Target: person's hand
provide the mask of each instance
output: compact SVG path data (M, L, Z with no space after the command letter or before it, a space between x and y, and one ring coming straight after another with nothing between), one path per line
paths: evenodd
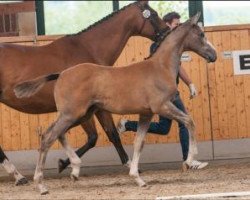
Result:
M197 92L194 84L192 83L190 84L189 85L190 95L190 99L191 99L197 96Z

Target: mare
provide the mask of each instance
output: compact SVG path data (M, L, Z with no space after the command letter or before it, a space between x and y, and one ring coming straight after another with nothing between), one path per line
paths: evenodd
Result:
M39 77L35 79L18 84L14 90L18 98L30 97L40 90L49 81L57 79L54 90L54 96L59 114L57 119L47 130L42 136L38 162L37 163L34 179L41 194L46 194L49 192L43 182L43 171L47 153L52 144L58 139L62 145L70 159L72 166L71 178L78 179L79 175L81 160L70 146L65 136L66 131L84 121L88 120L99 109L112 113L119 114L139 114L139 124L134 143L134 152L129 174L135 178L136 183L140 186L145 186L146 184L140 176L138 172L138 165L141 151L142 151L144 140L150 122L154 114L158 114L165 117L176 120L184 124L187 128L189 132L189 146L188 159L182 163L188 166L192 163L194 155L197 154L197 148L195 136L195 125L190 115L184 113L177 108L172 102L177 90L176 79L181 56L184 51L192 51L203 57L209 62L215 62L217 58L216 52L214 48L206 38L203 31L197 24L200 14L200 12L170 32L162 41L158 49L151 57L144 61L132 64L126 67L112 68L106 66L89 63L78 64L60 73Z
M62 71L77 64L87 62L105 65L112 66L119 56L130 37L138 35L146 37L153 40L162 36L162 32L166 29L166 24L162 21L154 10L149 6L147 1L139 1L129 5L118 11L112 13L79 33L65 36L47 45L41 46L27 46L11 44L0 44L0 102L17 110L25 113L38 114L53 112L57 111L53 93L54 83L49 84L33 97L28 99L17 99L13 91L14 86L19 82L27 80L43 75ZM118 153L123 164L128 163L129 159L122 145L110 113L101 110L96 112L96 116L106 133L109 139L114 145ZM77 155L81 156L91 148L95 146L97 139L97 132L93 118L80 124L88 136L88 142L77 151ZM0 162L8 173L14 176L17 185L27 183L27 179L19 173L15 166L9 161L0 145ZM59 170L62 171L66 166L70 164L69 160L59 160Z

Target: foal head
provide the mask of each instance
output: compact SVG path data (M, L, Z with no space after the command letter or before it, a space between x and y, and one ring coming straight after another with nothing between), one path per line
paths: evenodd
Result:
M215 62L217 58L216 51L212 44L211 44L205 36L204 32L203 31L197 24L198 20L200 16L200 13L197 14L188 20L178 28L183 29L188 29L188 31L184 39L183 44L183 50L186 51L193 51L204 58L209 62Z
M149 38L153 40L158 40L158 38L162 37L164 32L169 29L164 21L159 17L157 12L148 5L148 1L143 1L139 0L133 5L135 5L136 13L137 17L134 17L133 19L137 25L137 27L136 34L142 36Z

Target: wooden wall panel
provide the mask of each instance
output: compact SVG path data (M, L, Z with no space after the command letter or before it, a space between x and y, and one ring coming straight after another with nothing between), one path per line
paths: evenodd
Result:
M225 86L225 95L227 111L228 127L228 131L229 132L225 133L224 138L228 139L231 138L237 138L238 133L237 124L237 117L235 117L237 112L235 104L236 98L234 91L234 76L233 67L231 59L223 59L224 78ZM222 42L222 46L224 50L230 50L231 48L231 35L230 31L223 31L221 34Z
M0 36L6 36L35 35L36 33L36 19L35 14L36 16L35 9L36 11L35 5L35 1L27 1L25 2L19 2L8 4L10 3L1 3L0 6Z
M209 92L208 87L208 83L207 70L206 61L200 59L200 82L201 80L200 85L199 93L197 94L201 95L201 101L202 115L202 119L203 129L201 129L203 136L204 137L199 139L206 141L207 141L212 139L211 130L210 105Z
M28 115L29 119L29 125L30 135L29 133L30 139L30 148L33 149L38 149L39 145L39 138L37 133L39 125L38 118L38 116L36 115Z
M1 110L2 116L2 136L3 142L2 140L3 149L6 150L12 150L12 143L11 122L10 109L6 106L2 104Z
M218 121L220 128L220 133L219 138L225 139L227 138L228 128L227 109L226 103L225 92L225 85L224 72L222 56L218 55L218 60L216 61L216 65L214 69L215 71L215 77L216 75L215 81L217 97L216 101L217 105L218 113ZM221 32L214 32L213 31L212 36L213 43L218 52L222 52L223 51L222 47L222 43Z
M246 126L247 131L245 137L249 138L250 136L250 104L250 79L249 75L245 75L244 77L243 75L244 83L244 94L245 104L246 116L247 128ZM250 30L246 30L248 31L245 31L244 35L241 39L242 41L246 38L246 41L245 39L244 43L242 42L242 43L241 47L245 49L250 49Z
M25 150L30 149L30 144L31 140L30 135L30 131L29 116L26 114L20 112L20 131L21 139L20 137L21 142L20 140L21 145L21 149Z
M239 102L239 114L242 117L240 127L241 125L242 129L239 129L239 138L247 138L248 134L247 126L248 127L247 115L249 115L249 109L247 109L247 105L249 105L250 101L246 98L246 94L249 87L249 84L247 88L246 85L249 79L250 78L245 75L241 76L238 76L240 80L239 85L237 88L240 88L241 91L240 96L237 96L240 101ZM239 34L240 40L240 48L241 50L245 50L249 49L249 35L248 30L241 30ZM249 131L250 133L250 130Z
M244 107L244 101L243 97L244 95L243 80L243 76L239 75L241 76L234 76L235 90L236 103L237 117L237 121L238 137L236 138L241 138L242 136L246 131L246 113ZM231 34L231 39L232 49L234 50L238 50L241 48L240 35L241 31L232 31Z
M11 143L11 149L14 150L19 150L21 147L21 140L20 123L20 116L19 118L20 114L19 113L12 109L10 111L10 124L11 138L12 136Z
M214 31L208 34L212 35L211 40L218 52L218 59L215 64L208 64L209 95L211 104L211 122L213 138L217 140L228 139L234 139L249 138L250 130L248 124L248 118L250 110L249 107L250 99L248 98L249 94L248 84L249 82L249 75L234 75L233 66L233 59L225 59L222 55L223 51L244 50L249 49L249 28L246 30Z

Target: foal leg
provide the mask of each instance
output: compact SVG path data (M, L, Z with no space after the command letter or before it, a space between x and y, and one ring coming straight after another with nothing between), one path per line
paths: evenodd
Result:
M122 146L120 138L113 121L112 116L110 113L103 111L99 111L95 113L99 121L106 133L109 139L114 145L120 157L122 163L127 165L128 166L130 165L130 161L127 154ZM95 146L98 136L97 131L94 120L92 117L90 120L86 121L83 123L81 123L82 128L84 129L88 136L88 140L86 144L79 148L76 152L76 154L80 157L82 157L87 151ZM63 171L70 163L70 160L68 159L65 160L59 159L58 165L59 171L59 173Z
M34 180L37 185L41 195L47 194L49 192L43 183L43 171L46 159L47 153L49 149L56 140L56 139L67 131L73 123L72 124L72 120L70 120L63 116L59 116L59 117L56 122L52 124L42 136L41 141L39 152L39 157L36 168L34 176Z
M15 180L15 184L16 186L21 185L27 184L28 182L28 180L22 175L18 172L16 168L8 159L1 147L0 145L0 162L4 168L7 172L9 174L14 176Z
M145 116L146 115L140 115L137 131L136 136L134 142L134 151L133 158L131 164L129 175L135 178L135 180L140 187L142 187L146 185L146 183L140 178L138 170L138 165L141 152L143 148L144 140L146 134L148 129L153 115L149 115Z
M112 142L116 149L118 153L121 160L122 164L126 164L129 168L131 162L121 143L121 141L118 133L113 120L111 113L105 112L107 111L98 110L96 113L96 117L97 117L104 130L108 137L110 141L111 142Z
M65 150L68 157L69 157L72 169L71 175L71 179L76 180L78 180L79 174L80 172L81 160L77 155L73 149L72 149L67 140L65 137L64 133L63 135L59 136L59 140Z
M98 136L97 131L93 117L86 121L81 123L82 128L84 129L88 136L88 140L86 144L79 148L76 152L76 154L80 157L82 157L87 151L95 146ZM59 169L59 173L63 171L70 163L70 159L68 158L64 160L60 159L59 160L58 165Z
M180 110L171 102L168 102L164 104L163 105L160 109L160 110L159 114L165 117L176 120L181 123L185 125L187 127L189 134L189 146L188 157L186 161L183 163L185 163L189 166L193 160L194 155L198 153L196 140L195 135L195 126L194 122L190 116L191 115L186 114Z

